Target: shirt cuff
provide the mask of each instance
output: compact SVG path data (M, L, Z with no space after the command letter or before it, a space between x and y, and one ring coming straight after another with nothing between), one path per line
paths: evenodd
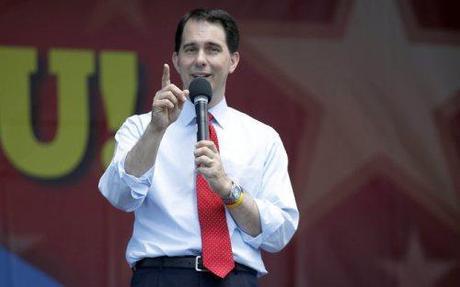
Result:
M244 241L252 247L258 250L264 242L283 224L284 220L283 216L279 208L267 201L256 199L254 199L256 203L259 210L260 219L261 223L261 233L255 237L251 236L240 229L241 234Z
M127 154L118 162L118 168L119 176L122 180L131 190L132 198L137 199L143 197L147 194L152 182L153 166L142 175L140 177L136 177L127 173L126 172L124 167Z

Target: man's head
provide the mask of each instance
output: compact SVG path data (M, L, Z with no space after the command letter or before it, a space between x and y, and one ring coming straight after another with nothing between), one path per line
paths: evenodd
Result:
M189 12L182 18L178 24L176 31L175 38L175 52L178 53L182 42L182 36L185 24L190 20L201 21L205 21L214 24L220 24L224 30L226 38L226 42L229 50L232 53L238 51L239 45L239 30L237 25L235 21L230 14L223 10L219 9L196 9Z
M233 73L238 65L239 59L238 47L239 39L238 29L235 22L227 12L220 10L206 10L198 9L190 12L181 19L176 32L176 45L172 60L177 71L180 75L183 83L183 88L187 89L191 81L196 77L204 77L210 82L213 92L213 97L210 103L210 107L216 104L225 96L225 87L228 74Z

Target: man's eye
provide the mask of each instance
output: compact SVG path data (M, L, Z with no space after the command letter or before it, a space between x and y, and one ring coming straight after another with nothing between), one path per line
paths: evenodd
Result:
M218 47L210 47L209 49L212 53L216 53L220 52L220 48Z
M184 52L189 53L191 53L196 51L196 48L194 47L186 47L184 50Z

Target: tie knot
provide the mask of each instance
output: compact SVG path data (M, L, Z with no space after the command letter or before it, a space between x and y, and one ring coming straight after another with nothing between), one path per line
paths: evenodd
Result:
M208 117L209 121L212 121L214 118L214 116L210 113L208 113Z

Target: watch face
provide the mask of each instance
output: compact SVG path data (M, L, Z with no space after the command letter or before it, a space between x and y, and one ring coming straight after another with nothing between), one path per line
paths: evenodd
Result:
M241 187L239 185L235 184L234 185L232 189L232 194L235 198L236 201L239 197L241 192Z
M241 195L242 190L240 186L234 183L233 183L232 187L231 192L228 198L224 200L225 204L232 204L238 200Z

